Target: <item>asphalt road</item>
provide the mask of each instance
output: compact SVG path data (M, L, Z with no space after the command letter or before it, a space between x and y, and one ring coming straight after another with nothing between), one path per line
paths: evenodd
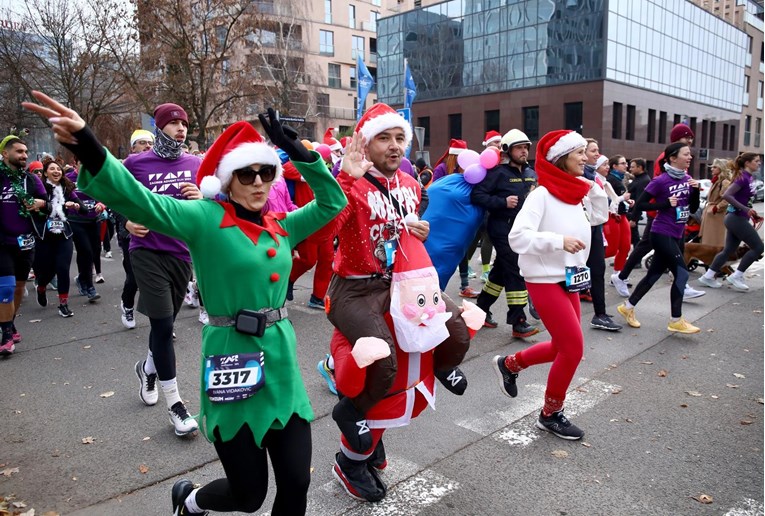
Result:
M699 335L677 336L665 331L669 313L669 281L662 279L636 309L643 327L610 334L588 328L592 305L584 304L585 352L567 402L567 415L587 433L583 442L567 442L534 429L533 422L542 404L547 367L534 367L520 374L520 396L512 400L501 394L488 360L494 355L515 352L528 344L511 338L509 326L480 330L462 367L470 382L463 398L439 389L436 411L428 410L408 427L387 432L385 438L390 465L383 475L390 487L387 499L375 505L350 500L330 474L339 435L329 414L335 400L314 368L327 349L331 326L322 313L306 308L312 277L299 279L289 313L298 335L300 365L314 407L312 473L309 514L540 515L763 514L763 266L758 261L746 275L752 290L743 294L726 287L684 305L684 315L704 330ZM69 303L76 316L64 320L56 314L53 292L49 292L50 307L41 308L28 296L16 324L24 337L14 356L0 362L0 495L19 505L11 510L88 516L125 514L170 515L170 486L181 476L203 484L223 474L213 448L202 436L185 440L174 436L162 404L147 408L138 400L133 364L146 356L148 320L139 314L136 330L123 329L118 308L122 276L118 249L113 260L104 260L105 284L98 286L103 298L94 306L74 294ZM184 307L176 323L179 389L193 414L198 410L198 372L201 329L196 310ZM610 286L606 288L610 314L621 300ZM456 298L458 281L455 276L446 292ZM261 511L267 513L273 498L273 487ZM494 312L502 322L505 313L498 303ZM644 271L636 270L632 278L637 283Z

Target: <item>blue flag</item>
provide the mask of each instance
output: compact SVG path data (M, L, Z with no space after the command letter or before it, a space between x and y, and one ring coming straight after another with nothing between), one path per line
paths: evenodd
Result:
M404 81L405 97L404 108L411 108L413 101L416 96L416 86L407 60L405 58L404 63L405 63L404 70Z
M359 54L357 57L357 96L358 100L357 113L357 122L362 116L367 96L374 84L374 80Z

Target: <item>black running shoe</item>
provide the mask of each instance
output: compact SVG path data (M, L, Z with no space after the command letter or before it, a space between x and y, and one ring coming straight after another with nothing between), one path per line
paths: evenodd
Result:
M368 465L373 468L379 471L383 470L387 467L388 463L383 442L381 437L372 454L368 460Z
M208 514L208 512L196 513L189 512L185 505L185 500L194 489L192 482L186 479L182 479L174 483L172 488L171 495L173 507L173 516L187 516L198 515L203 516Z
M609 315L605 314L601 315L597 315L592 318L590 325L592 328L597 329L608 331L619 331L622 329L622 325L614 322Z
M101 296L97 292L95 288L93 287L89 287L86 291L86 295L90 303L95 303Z
M543 416L541 411L535 426L540 429L551 433L563 439L570 440L579 440L584 436L584 432L569 421L563 413L563 408L559 411L555 412L548 418Z
M354 461L345 456L342 452L337 452L336 459L333 468L333 474L348 494L353 498L364 501L372 502L376 502L384 498L387 492L387 488L375 470L368 467L367 461Z
M505 365L505 357L497 355L492 358L492 365L499 379L502 392L506 395L512 398L516 397L518 392L516 382L518 375L517 373L512 373Z
M491 328L496 328L499 326L498 325L497 321L493 319L492 314L490 311L486 311L486 317L484 323L484 327Z
M447 371L437 371L434 373L436 377L444 386L448 390L458 396L462 395L466 390L468 383L465 374L457 367Z
M36 296L37 304L42 307L47 307L48 302L47 298L46 291L45 289L40 290L38 287L36 290Z
M68 318L73 316L74 315L72 311L68 308L68 304L60 304L58 308L59 315L64 318Z
M529 324L524 320L512 325L512 336L515 338L526 338L532 336L536 334L540 331L538 327L533 326Z
M339 401L333 409L332 416L341 432L348 442L351 448L357 452L362 453L370 449L372 445L372 436L366 420L364 414L360 414L351 402L351 399L346 397Z

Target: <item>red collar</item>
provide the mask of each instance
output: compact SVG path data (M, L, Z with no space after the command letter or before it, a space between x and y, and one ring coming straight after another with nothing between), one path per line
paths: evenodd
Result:
M285 236L289 234L276 222L285 218L286 213L268 213L263 216L263 226L253 223L237 217L234 206L227 202L217 202L224 208L224 214L219 228L224 228L237 226L256 246L262 231L266 231L274 241L278 248L279 242L276 235Z

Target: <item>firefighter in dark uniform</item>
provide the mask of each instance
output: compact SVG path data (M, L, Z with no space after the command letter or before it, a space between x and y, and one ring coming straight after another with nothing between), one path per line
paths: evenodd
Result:
M529 324L526 319L524 308L528 301L528 293L518 265L518 256L509 246L508 235L515 219L521 208L527 195L536 185L536 174L528 165L528 159L531 143L525 133L513 128L501 138L501 157L500 164L490 170L483 181L475 186L471 195L472 204L485 208L488 213L487 231L496 252L496 258L486 283L476 302L487 314L485 325L492 328L497 327L497 322L493 319L490 308L500 295L504 287L508 306L507 323L512 325L513 336L519 338L529 337L539 332L538 328Z

